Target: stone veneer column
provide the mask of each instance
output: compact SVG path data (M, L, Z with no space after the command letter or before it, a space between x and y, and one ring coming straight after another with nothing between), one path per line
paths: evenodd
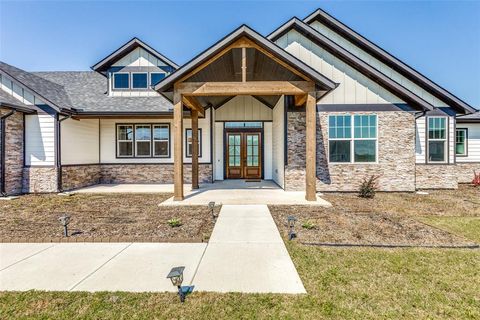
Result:
M6 150L5 161L5 188L8 195L18 194L22 192L22 182L24 155L23 154L23 145L24 141L23 136L24 132L23 119L23 112L17 112L5 119L5 146ZM10 109L2 108L0 110L0 114L3 115L11 111ZM0 180L2 176L0 173Z

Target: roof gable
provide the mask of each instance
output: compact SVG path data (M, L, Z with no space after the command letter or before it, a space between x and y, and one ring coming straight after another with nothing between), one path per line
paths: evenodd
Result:
M109 55L91 67L95 71L103 73L111 66L136 50L138 50L138 54L141 59L142 52L145 52L152 56L154 59L158 59L174 69L178 69L178 65L148 45L139 39L135 37L126 43Z
M329 28L372 56L393 69L406 78L433 95L438 99L443 101L450 106L467 113L475 112L476 110L471 106L435 83L431 80L403 62L353 30L321 9L318 9L303 20L307 24L311 24L317 21Z

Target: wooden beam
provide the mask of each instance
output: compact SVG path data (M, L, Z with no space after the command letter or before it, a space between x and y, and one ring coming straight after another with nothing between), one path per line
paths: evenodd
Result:
M295 106L297 107L301 107L302 106L306 103L308 95L296 95L294 98L295 102Z
M191 177L192 185L192 189L197 189L199 188L198 181L198 169L199 171L198 164L199 147L198 140L198 111L194 110L192 110L191 126L192 130L192 179Z
M180 201L184 199L183 186L183 150L182 146L183 138L183 109L181 95L175 89L174 94L174 115L173 124L174 146L174 201Z
M315 92L309 92L306 103L306 201L316 201L316 101Z
M314 85L312 82L302 81L250 81L246 82L189 82L181 83L177 85L179 92L186 96L218 96L241 95L304 95L308 92L314 91Z
M203 107L198 101L196 98L189 96L191 97L186 96L182 96L182 103L186 106L193 111L194 110L198 112L202 117L205 115L205 111Z
M240 49L242 49L242 82L246 82L247 80L247 76L246 71L247 73L246 53L246 48L244 47Z

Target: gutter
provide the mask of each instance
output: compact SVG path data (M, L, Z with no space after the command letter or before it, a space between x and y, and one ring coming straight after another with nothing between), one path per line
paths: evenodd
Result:
M6 123L6 119L16 113L16 110L13 110L0 117L1 135L1 146L0 150L1 158L0 165L1 171L0 194L2 197L6 197L7 195L5 183L6 171L5 173L6 165L6 145L5 147L6 139L5 137L6 133L6 129L5 127Z
M61 122L68 119L72 117L72 115L68 115L60 119L58 114L57 113L56 122L56 158L57 180L57 188L58 192L63 192L62 179L62 174L61 155Z

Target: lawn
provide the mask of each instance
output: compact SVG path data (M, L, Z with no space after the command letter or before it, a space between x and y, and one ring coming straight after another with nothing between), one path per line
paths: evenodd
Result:
M4 319L28 318L61 319L80 318L91 319L170 319L174 318L195 319L352 319L423 319L427 318L450 319L478 319L480 315L480 269L480 251L463 249L417 249L325 248L288 243L287 246L307 290L308 295L193 293L182 306L173 293L98 293L48 292L0 293L0 309Z
M190 241L198 242L208 239L214 226L210 211L207 207L185 207L181 206L169 207L159 207L158 204L170 197L172 194L130 194L76 194L68 196L54 195L26 195L10 201L0 201L0 241L33 241L37 242L48 241L58 241L63 231L58 219L64 212L71 216L71 221L69 227L71 235L70 240L77 241ZM171 219L180 219L181 226L171 227L167 221ZM218 215L219 208L215 211Z
M441 216L443 217L435 216L426 216L419 219L431 225L448 231L455 234L460 234L467 238L476 242L480 244L480 217L461 217Z

